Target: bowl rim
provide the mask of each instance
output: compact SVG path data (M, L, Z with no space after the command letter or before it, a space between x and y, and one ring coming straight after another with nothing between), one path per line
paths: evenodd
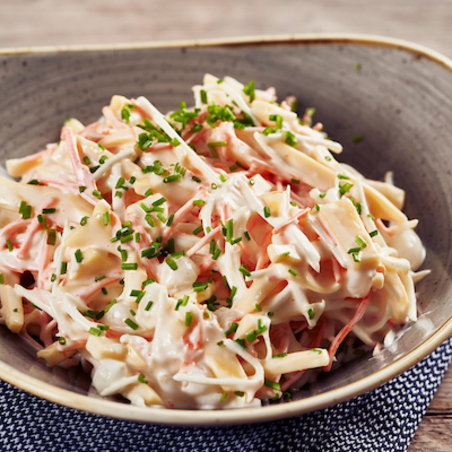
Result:
M295 416L332 406L367 392L391 380L419 362L434 350L452 334L452 315L435 333L407 354L398 358L387 366L357 381L326 392L291 402L262 407L218 410L193 410L139 407L81 394L52 385L22 372L5 363L0 360L0 378L20 389L47 400L67 407L85 411L93 414L126 420L148 423L188 426L220 426L271 421ZM286 44L358 44L388 47L409 51L439 64L452 72L452 60L438 52L423 46L403 40L373 35L341 33L323 33L315 34L276 35L182 41L166 41L128 44L30 47L0 49L0 56L79 52L131 50L170 48L225 47L248 45L263 46Z

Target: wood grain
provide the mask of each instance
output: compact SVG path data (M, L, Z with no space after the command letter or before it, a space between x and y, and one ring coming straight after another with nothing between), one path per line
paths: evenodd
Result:
M199 0L174 0L165 2L154 0L80 0L69 2L58 0L17 0L10 2L5 0L0 2L0 47L83 44L130 43L154 41L279 34L334 32L362 33L382 35L408 40L430 47L452 58L452 0L446 0L378 0L318 0L314 1L298 0L247 0L211 1ZM413 440L408 452L439 452L452 450L452 370L449 370Z

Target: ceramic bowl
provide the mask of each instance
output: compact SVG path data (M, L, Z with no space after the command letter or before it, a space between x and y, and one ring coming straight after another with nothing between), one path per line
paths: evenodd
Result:
M53 48L12 50L0 52L0 160L27 155L42 149L46 143L58 140L60 128L67 116L77 117L85 123L95 120L112 95L147 96L163 111L177 108L180 100L192 101L191 86L200 82L205 71L220 76L230 75L242 81L255 80L257 87L275 86L280 99L295 94L301 108L316 107L316 120L322 121L330 136L343 144L345 149L340 159L354 166L368 177L381 179L386 171L393 170L396 184L407 191L406 210L409 217L421 219L417 230L428 249L424 267L433 270L418 286L420 321L406 326L400 338L376 357L363 357L324 377L317 383L299 392L291 402L239 410L199 411L141 408L96 396L90 388L88 376L77 370L49 369L29 351L19 338L0 327L0 378L36 395L64 405L98 414L145 422L193 425L214 425L266 421L295 415L329 406L370 390L391 379L419 361L433 350L452 333L452 309L451 260L452 173L450 116L452 109L452 61L424 48L393 40L363 36L323 36L309 36L243 39L229 41L192 42L125 46L59 49ZM352 141L355 135L363 135L361 142Z

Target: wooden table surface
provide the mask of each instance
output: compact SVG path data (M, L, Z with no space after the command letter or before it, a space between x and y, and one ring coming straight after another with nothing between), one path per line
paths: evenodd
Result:
M382 35L409 40L430 47L452 58L452 0L378 0L318 0L309 2L304 0L226 0L170 0L165 2L156 0L80 0L69 2L58 0L0 0L0 48L52 45L126 43L154 41L278 34L337 32L364 33ZM452 367L447 374L416 434L408 452L452 451Z

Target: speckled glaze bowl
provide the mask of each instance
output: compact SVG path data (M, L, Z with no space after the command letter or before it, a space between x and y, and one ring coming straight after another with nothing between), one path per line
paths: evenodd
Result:
M196 411L142 408L96 396L89 386L89 377L78 370L49 369L29 351L19 338L0 327L0 378L36 395L67 406L103 415L144 422L193 425L219 425L265 421L296 415L338 403L379 386L415 364L431 352L452 333L451 239L452 193L452 128L450 124L452 108L452 61L434 52L408 43L367 36L314 35L310 36L241 39L226 41L163 43L135 46L25 49L0 51L0 161L39 151L49 142L58 140L60 127L67 116L77 117L85 123L95 120L112 95L147 96L163 111L176 108L180 100L191 101L191 86L200 82L205 71L219 76L230 75L244 82L254 78L257 87L275 86L280 99L295 94L301 108L316 107L316 120L322 121L329 135L343 144L345 149L340 159L352 165L369 177L381 179L386 171L394 170L396 184L407 191L406 213L409 217L421 219L417 230L428 249L424 267L432 270L432 274L418 285L420 321L406 326L400 338L376 357L362 357L296 394L293 401L259 408L216 411ZM352 138L361 134L364 138L356 144Z

